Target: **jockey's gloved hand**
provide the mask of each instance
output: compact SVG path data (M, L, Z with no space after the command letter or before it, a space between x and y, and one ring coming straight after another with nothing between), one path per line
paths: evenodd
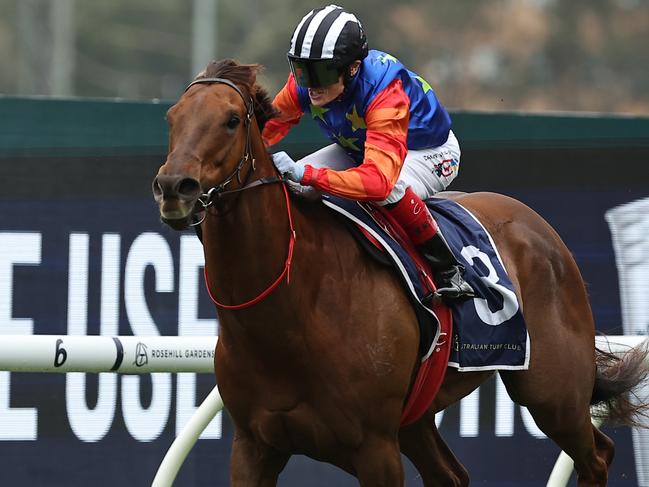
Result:
M298 183L302 180L305 171L304 166L295 162L286 152L282 151L272 155L273 163L282 175L290 180Z

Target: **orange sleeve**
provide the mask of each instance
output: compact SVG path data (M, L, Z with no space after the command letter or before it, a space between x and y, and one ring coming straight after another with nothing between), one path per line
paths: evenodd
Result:
M355 200L380 201L385 200L392 190L400 174L407 152L407 141L410 101L403 88L401 80L396 79L375 97L365 112L366 134L364 159L360 166L343 171L336 171L326 168L316 168L305 164L305 173L301 183L305 185L310 185L328 193Z
M303 114L301 107L298 100L297 87L291 72L286 83L276 96L272 103L275 109L279 112L279 116L268 121L265 125L262 134L263 141L266 147L272 146L278 142L287 134L291 127L298 123Z

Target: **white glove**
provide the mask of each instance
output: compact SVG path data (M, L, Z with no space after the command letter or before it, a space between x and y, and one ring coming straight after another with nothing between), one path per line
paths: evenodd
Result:
M304 166L295 162L286 152L282 151L272 155L273 163L282 175L290 180L298 183L302 180L305 171Z

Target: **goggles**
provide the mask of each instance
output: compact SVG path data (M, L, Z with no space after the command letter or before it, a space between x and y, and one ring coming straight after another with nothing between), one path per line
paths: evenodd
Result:
M294 57L289 54L288 59L289 65L297 84L302 87L311 88L325 87L339 82L340 72L333 59L311 60L306 60Z

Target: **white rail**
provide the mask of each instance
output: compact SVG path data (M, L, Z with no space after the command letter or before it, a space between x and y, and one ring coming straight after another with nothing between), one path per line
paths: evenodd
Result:
M217 340L216 336L114 336L22 335L0 335L0 370L16 372L53 372L57 373L84 372L94 373L107 372L138 374L157 372L181 372L214 373L214 352Z

